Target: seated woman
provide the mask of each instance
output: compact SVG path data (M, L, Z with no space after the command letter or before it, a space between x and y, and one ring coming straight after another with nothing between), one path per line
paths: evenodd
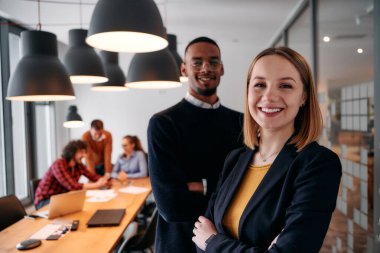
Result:
M57 159L50 167L39 184L36 190L34 202L37 210L50 202L50 196L75 190L88 189L96 189L102 187L109 186L108 179L107 177L102 177L89 171L86 166L82 164L82 159L86 157L87 153L87 147L86 143L80 140L75 140L70 142L64 147L61 158ZM78 182L81 175L86 176L91 182L83 184Z
M128 135L122 138L122 146L124 151L119 157L116 163L113 168L111 176L112 178L116 178L122 181L124 181L127 177L132 178L138 178L147 176L147 164L145 152L143 151L141 143L137 136L132 136Z

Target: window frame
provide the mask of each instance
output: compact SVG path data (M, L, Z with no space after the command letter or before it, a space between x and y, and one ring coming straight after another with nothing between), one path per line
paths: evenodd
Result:
M13 157L13 147L12 114L12 102L6 99L9 79L11 74L10 64L9 41L9 34L13 34L20 36L22 31L28 30L27 29L12 22L0 16L0 22L5 25L0 26L0 45L1 55L0 53L1 61L1 90L2 88L1 98L3 105L3 123L2 121L4 132L4 154L6 186L5 191L5 195L15 194L15 177ZM26 148L26 161L27 185L29 185L29 181L35 173L34 169L35 159L35 153L33 146L35 142L34 129L35 124L34 119L34 106L32 102L24 102ZM29 190L27 196L28 197L21 199L22 204L25 205L32 203Z

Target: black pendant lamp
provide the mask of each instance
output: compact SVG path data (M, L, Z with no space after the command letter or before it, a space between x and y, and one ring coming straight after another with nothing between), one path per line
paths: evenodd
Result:
M186 82L188 81L188 77L182 75L181 72L181 65L183 62L182 58L180 56L177 51L177 39L176 35L172 34L167 34L169 45L168 47L174 58L176 62L177 66L179 70L180 76L180 81L182 82Z
M107 76L109 80L107 82L99 84L94 84L91 89L91 90L98 91L125 91L129 89L125 86L126 79L124 74L118 63L118 53L114 52L104 51L100 51L100 54L103 65L105 70L106 76Z
M179 73L178 68L174 59L168 48L155 52L135 54L135 55L132 59L128 72L126 86L130 88L149 89L163 89L180 87L182 85L179 79Z
M64 127L69 128L76 128L83 127L84 125L84 123L81 117L78 113L77 107L75 105L71 105L69 108L69 112L66 118L66 120L63 124Z
M58 58L57 47L57 39L55 35L49 32L32 30L34 31L23 31L21 35L22 57L18 63L14 72L10 78L8 86L7 100L32 101L49 101L68 100L75 99L74 91L67 72L65 68Z
M153 0L99 0L96 5L92 15L86 42L93 47L107 51L120 52L150 52L159 50L167 47L168 43L166 39L166 34L160 14L159 10Z
M83 84L102 83L108 81L103 67L100 58L97 54L93 48L86 44L85 40L87 36L87 30L81 29L73 29L69 31L69 48L64 58L64 63L69 73L71 82L75 84Z

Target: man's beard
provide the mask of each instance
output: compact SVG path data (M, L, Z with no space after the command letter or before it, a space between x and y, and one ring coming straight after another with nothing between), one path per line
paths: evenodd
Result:
M198 88L196 89L198 94L202 96L208 97L214 95L216 92L217 88L215 87L216 88L212 88L204 89Z

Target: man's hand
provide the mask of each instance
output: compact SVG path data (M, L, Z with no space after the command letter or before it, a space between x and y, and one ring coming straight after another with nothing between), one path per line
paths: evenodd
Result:
M98 179L96 183L96 184L98 188L102 187L107 186L108 183L108 179L106 177L102 177Z

